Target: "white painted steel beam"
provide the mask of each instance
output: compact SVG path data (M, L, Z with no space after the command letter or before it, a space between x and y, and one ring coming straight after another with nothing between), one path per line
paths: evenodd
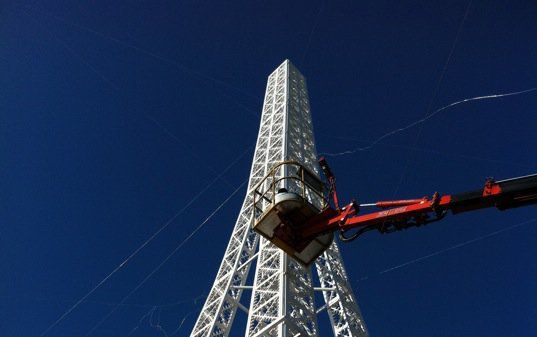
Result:
M305 78L287 59L268 78L257 142L251 169L247 193L213 285L190 336L195 337L225 337L229 335L238 308L248 313L247 325L244 331L246 337L269 336L273 337L318 336L317 316L314 291L322 291L325 304L317 311L327 310L335 337L366 337L368 334L346 274L337 244L333 243L330 248L317 259L315 264L321 287L313 287L312 268L305 268L267 240L258 236L251 228L253 209L252 189L259 184L275 165L285 160L295 160L319 175L308 94ZM243 291L251 289L250 308L245 308L240 302ZM256 264L253 285L246 285L250 266ZM316 195L310 195L307 200L314 205L321 205L322 201ZM291 190L295 187L292 182L285 182L286 189ZM275 176L280 177L286 173L282 170Z

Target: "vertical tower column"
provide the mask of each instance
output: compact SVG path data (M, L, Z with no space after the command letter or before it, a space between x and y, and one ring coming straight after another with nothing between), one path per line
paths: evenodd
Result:
M229 335L238 307L248 314L245 336L250 337L270 336L279 337L318 336L317 313L327 310L335 337L367 336L367 332L345 271L336 242L316 260L316 268L326 304L316 309L311 268L305 268L267 240L258 236L252 229L253 202L252 191L265 177L274 166L286 160L297 161L319 176L307 88L305 78L287 59L268 77L259 132L251 170L247 193L215 280L190 336L195 337L225 337ZM243 291L252 289L249 308L240 303ZM251 263L256 263L253 285L246 285ZM317 196L309 195L308 200L320 209L322 202ZM276 179L288 173L282 165L282 170L276 173ZM286 182L284 188L292 191L294 187L292 182Z
M317 326L311 272L311 268L305 268L267 240L262 237L260 245L246 332L246 336L317 336ZM287 160L298 160L314 172L318 172L315 157L315 152L311 122L309 115L309 102L307 98L305 79L287 59L269 77L269 88L265 97L264 112L272 115L273 131L271 136L278 140L270 151L276 161L271 162L272 166ZM285 182L285 189L293 190L292 182ZM277 178L287 174L282 171L277 173Z

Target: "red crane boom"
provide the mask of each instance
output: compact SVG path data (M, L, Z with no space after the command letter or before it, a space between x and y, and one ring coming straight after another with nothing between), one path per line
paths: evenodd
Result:
M424 225L443 219L450 210L454 214L491 207L503 210L529 205L537 204L537 174L498 181L488 178L481 189L450 195L440 195L437 191L430 197L416 199L381 201L370 204L358 204L354 200L340 208L336 187L336 179L325 159L321 158L319 162L328 184L329 190L328 195L330 199L321 210L312 212L315 208L307 202L305 194L301 199L303 206L297 206L296 198L282 198L278 202L278 193L270 208L259 217L255 218L254 229L304 264L309 264L327 248L326 235L339 230L342 241L351 241L367 231L374 230L386 233ZM306 169L301 167L303 191L316 186ZM377 207L381 210L363 214L358 214L363 207ZM287 203L293 203L293 207L286 207ZM270 228L266 226L270 221ZM349 235L350 230L355 230Z

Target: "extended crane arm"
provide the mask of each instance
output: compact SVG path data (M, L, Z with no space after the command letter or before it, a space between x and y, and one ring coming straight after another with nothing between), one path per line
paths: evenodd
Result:
M431 198L425 197L418 199L386 201L380 201L373 204L364 204L360 205L353 201L341 209L337 205L337 195L335 191L335 179L325 159L321 158L320 163L324 173L329 172L328 180L330 184L331 196L336 208L328 207L317 216L310 219L299 230L303 238L312 238L327 232L339 230L344 241L352 240L367 231L376 229L384 233L427 224L442 219L450 211L454 214L483 208L494 207L503 210L537 203L537 174L499 181L495 181L491 178L487 179L483 188L477 190L451 195L442 195L435 193ZM361 215L358 215L360 207L374 206L383 209L378 211ZM345 232L351 229L357 229L353 236L346 236Z
M537 174L499 181L488 178L481 189L453 195L442 195L435 193L430 197L402 200L380 201L370 204L359 204L354 201L340 208L336 187L336 178L325 159L321 157L320 166L325 175L329 187L327 195L323 191L323 184L314 172L309 170L300 163L291 161L278 163L269 173L252 191L252 225L254 230L301 263L308 265L327 249L332 241L334 232L339 232L342 241L351 241L367 231L374 230L386 233L426 224L443 219L449 210L455 214L490 207L495 207L501 210L533 204L537 204ZM361 214L361 208L376 207L380 210Z

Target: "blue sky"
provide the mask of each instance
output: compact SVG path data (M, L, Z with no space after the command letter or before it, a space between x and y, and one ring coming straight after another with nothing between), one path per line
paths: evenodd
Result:
M71 2L7 1L0 8L0 176L0 271L0 336L38 336L196 196L200 195L139 253L45 335L50 336L133 336L188 335L216 272L245 192L241 190L121 305L116 306L248 177L267 75L288 57L308 79L317 148L321 152L339 152L366 145L388 132L421 119L428 111L470 97L537 88L537 6L532 1L498 1L342 2L171 2ZM496 235L486 235L536 218L535 206L506 212L487 210L451 217L438 224L388 235L371 233L352 243L341 246L347 270L372 336L532 336L537 327L536 223L515 226ZM507 178L536 172L537 91L521 95L462 104L442 112L422 124L387 138L367 151L329 158L343 199L357 198L360 202L457 192L481 187L486 177ZM243 334L244 315L239 313L233 336ZM319 317L322 335L328 334L328 319ZM116 311L93 331L98 322L117 306Z

